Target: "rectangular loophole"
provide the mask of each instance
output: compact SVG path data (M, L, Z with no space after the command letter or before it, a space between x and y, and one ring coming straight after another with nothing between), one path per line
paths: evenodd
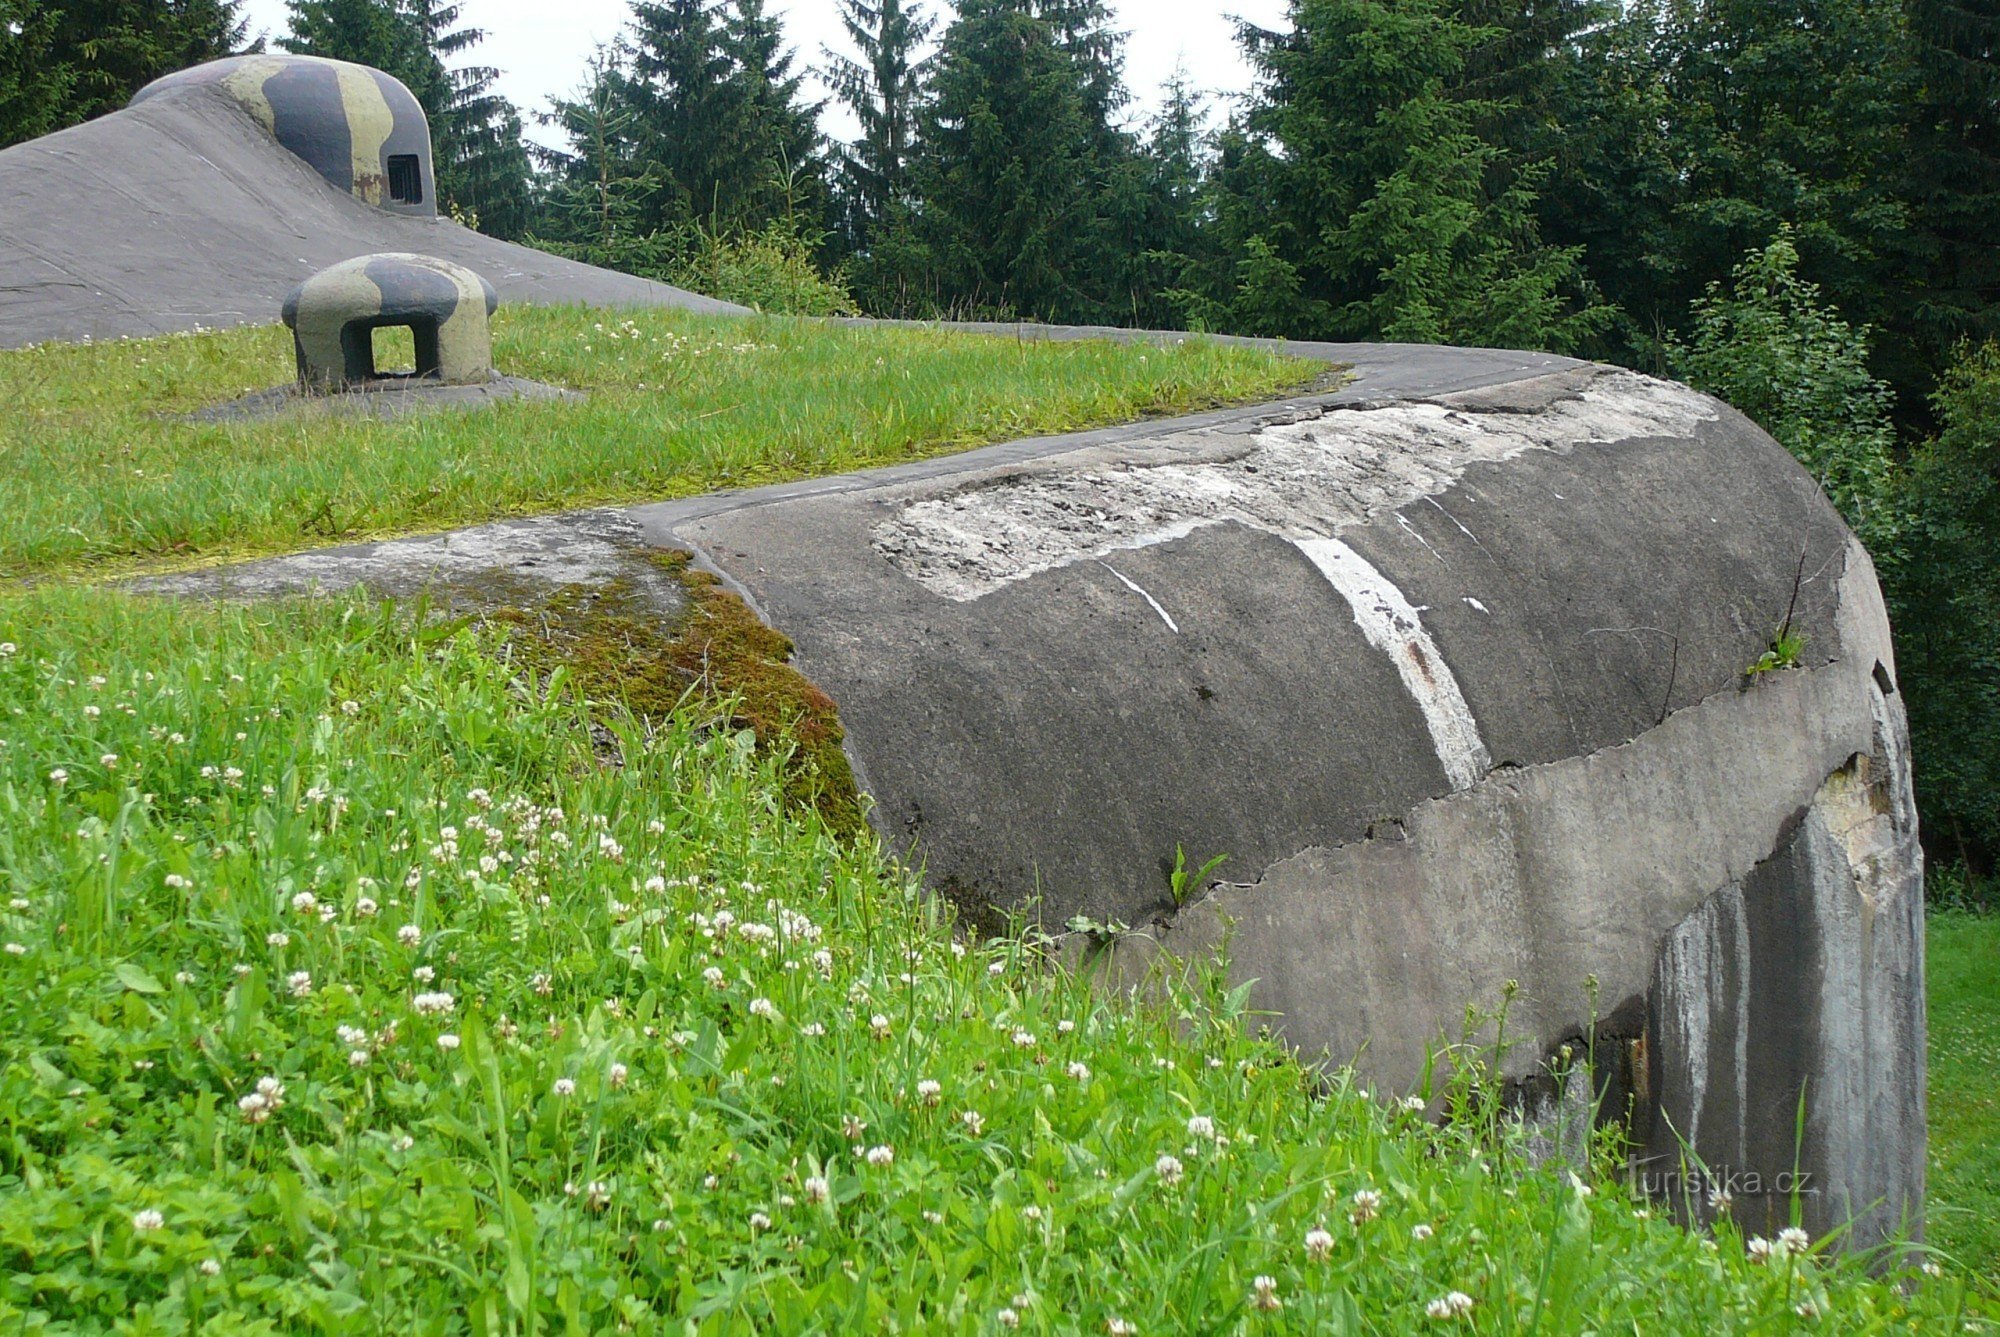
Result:
M414 374L416 366L414 331L410 326L380 326L372 331L374 365L378 376L406 376Z
M418 155L411 154L389 155L387 161L388 183L391 202L403 204L421 204L423 199L421 167Z

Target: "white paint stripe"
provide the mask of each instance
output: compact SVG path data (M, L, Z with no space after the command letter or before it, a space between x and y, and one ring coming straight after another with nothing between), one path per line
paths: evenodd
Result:
M1164 608L1150 593L1108 564L1100 560L1097 563L1109 572L1121 582L1144 599L1175 634L1179 634L1180 630L1177 624Z
M1424 716L1438 756L1455 791L1478 783L1491 767L1491 759L1474 718L1451 671L1421 621L1418 612L1389 579L1348 546L1332 538L1292 538L1294 543L1347 601L1362 632L1371 645L1390 656L1406 688Z

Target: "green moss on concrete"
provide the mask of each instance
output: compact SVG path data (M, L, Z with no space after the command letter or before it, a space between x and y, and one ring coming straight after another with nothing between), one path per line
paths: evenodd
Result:
M843 748L844 734L834 701L790 663L794 645L785 635L763 624L741 598L723 589L714 575L692 568L687 554L674 552L650 559L671 581L684 603L677 614L650 588L652 571L596 587L567 587L534 603L501 608L486 620L503 630L510 655L543 678L561 668L572 690L591 703L618 703L642 718L660 721L684 705L725 713L730 727L751 729L761 754L784 756L785 796L794 807L814 809L833 830L852 836L866 829L863 804Z

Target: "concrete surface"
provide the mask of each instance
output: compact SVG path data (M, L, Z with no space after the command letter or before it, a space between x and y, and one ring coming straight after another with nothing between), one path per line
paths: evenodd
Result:
M1350 385L1278 404L1008 445L857 475L301 557L157 583L184 593L264 594L366 581L384 589L499 570L557 582L603 579L635 544L686 548L797 643L796 664L834 697L880 834L963 908L1028 906L1058 936L1074 915L1128 926L1108 950L1070 934L1064 947L1115 982L1227 948L1230 973L1305 1055L1353 1062L1383 1090L1411 1089L1432 1046L1464 1041L1467 1004L1495 1010L1512 984L1503 1070L1539 1109L1579 1105L1549 1074L1562 1047L1595 1056L1608 1112L1631 1113L1649 1183L1699 1217L1720 1188L1755 1229L1785 1223L1794 1166L1813 1233L1854 1220L1853 1246L1921 1225L1924 1156L1921 871L1893 655L1872 567L1808 474L1740 414L1676 385L1560 359L1485 351L1313 345L1294 349L1355 368ZM1748 677L1788 612L1808 640L1797 667ZM1177 908L1167 882L1177 845L1193 865L1226 853L1214 879Z
M488 238L445 219L386 213L335 187L256 124L244 107L215 85L166 87L137 105L66 130L0 151L0 349L48 340L76 341L275 322L283 297L305 278L338 262L377 251L434 255L467 267L491 281L503 302L578 303L600 306L669 305L704 311L741 311L727 303Z

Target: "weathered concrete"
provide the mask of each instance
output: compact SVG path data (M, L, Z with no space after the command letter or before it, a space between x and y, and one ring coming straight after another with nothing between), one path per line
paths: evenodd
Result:
M682 307L724 313L743 309L658 283L488 238L421 208L402 213L367 202L368 181L350 190L289 149L221 82L175 80L130 108L0 151L0 348L51 340L101 339L268 322L289 290L310 274L362 254L412 252L443 257L486 276L505 302Z
M1796 1164L1806 1225L1817 1234L1856 1217L1853 1244L1920 1223L1924 1146L1920 859L1886 619L1867 558L1807 474L1746 419L1684 388L1601 367L1499 352L1311 346L1299 350L1356 367L1351 385L1275 405L992 448L896 469L456 536L456 553L391 545L267 564L231 575L236 594L508 568L526 551L608 553L634 541L686 548L796 642L796 664L839 702L851 756L884 837L965 908L1031 906L1053 931L1079 914L1132 927L1092 963L1118 979L1218 950L1291 1042L1397 1090L1416 1082L1429 1046L1461 1038L1466 1005L1497 1007L1512 981L1503 1069L1535 1099L1560 1047L1597 1055L1608 1109L1633 1115L1649 1178L1671 1197L1682 1184L1681 1143L1759 1228L1781 1217ZM1219 881L1176 908L1166 878L1178 845L1193 864L1226 852ZM1797 667L1746 676L1787 615L1808 640ZM177 581L183 591L222 589L211 573Z
M1759 1112L1740 1136L1711 1116L1692 1146L1751 1210L1748 1176L1813 1167L1804 1217L1818 1231L1862 1213L1851 1240L1871 1243L1921 1211L1923 1143L1919 851L1907 780L1886 624L1868 560L1803 470L1739 414L1682 388L1607 369L1570 367L1464 389L1389 392L1367 382L1257 421L1210 422L824 489L648 515L655 538L696 550L797 642L797 663L836 699L881 832L960 905L1032 906L1055 931L1076 915L1136 927L1109 952L1110 969L1132 977L1161 950L1190 960L1227 944L1231 971L1294 1043L1402 1089L1418 1080L1428 1046L1460 1038L1467 1003L1496 1007L1513 981L1504 1071L1526 1082L1564 1042L1634 1043L1659 1070L1630 1090L1655 1155L1682 1113L1720 1101ZM1735 973L1673 972L1674 944L1733 885L1797 921L1789 934L1755 934ZM1194 864L1226 852L1223 884L1176 910L1166 878L1178 845ZM1797 668L1747 677L1788 612L1808 643ZM1693 1036L1718 1045L1748 1027L1743 1067L1691 1073ZM1804 1144L1771 1131L1792 1128L1803 1090Z

